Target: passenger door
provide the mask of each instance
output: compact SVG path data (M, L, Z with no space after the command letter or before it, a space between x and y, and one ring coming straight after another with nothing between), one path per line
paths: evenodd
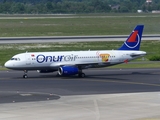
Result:
M26 65L31 65L31 58L30 54L27 54L25 55L26 59Z

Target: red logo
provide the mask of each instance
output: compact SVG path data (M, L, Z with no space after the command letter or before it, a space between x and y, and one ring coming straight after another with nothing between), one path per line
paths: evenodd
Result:
M138 31L134 31L130 37L127 41L128 42L137 42L137 37Z
M36 55L32 54L31 53L31 57L34 57Z
M128 39L125 43L125 45L129 48L134 48L138 46L140 42L140 37L138 33L138 31L133 31L129 38Z

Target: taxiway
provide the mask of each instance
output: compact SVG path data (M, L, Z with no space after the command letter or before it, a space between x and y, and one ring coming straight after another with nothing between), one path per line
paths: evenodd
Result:
M66 120L70 119L71 120L104 120L108 119L115 120L137 120L152 119L156 120L160 119L160 77L160 69L110 69L104 68L102 69L93 69L85 70L86 78L78 78L77 76L65 77L56 77L56 73L41 74L31 70L28 74L29 78L26 79L22 78L23 72L21 71L0 71L0 120L29 120L41 119L50 120L57 120L61 119Z

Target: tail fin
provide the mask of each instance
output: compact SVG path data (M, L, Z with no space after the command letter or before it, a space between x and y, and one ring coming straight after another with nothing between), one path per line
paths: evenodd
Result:
M140 48L141 39L143 31L144 25L137 25L126 41L124 43L119 49L120 50L139 50Z

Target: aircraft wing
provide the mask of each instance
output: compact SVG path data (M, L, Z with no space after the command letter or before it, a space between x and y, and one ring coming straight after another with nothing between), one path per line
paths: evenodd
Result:
M77 66L83 68L81 69L85 69L91 67L97 67L98 65L102 65L102 64L110 66L111 65L110 62L105 63L107 62L103 63L102 62L100 63L95 62L89 63L84 63L78 62L74 64L72 63L67 63L69 62L65 63L60 63L54 64L56 63L51 64L50 67L58 67L56 68L63 66Z

